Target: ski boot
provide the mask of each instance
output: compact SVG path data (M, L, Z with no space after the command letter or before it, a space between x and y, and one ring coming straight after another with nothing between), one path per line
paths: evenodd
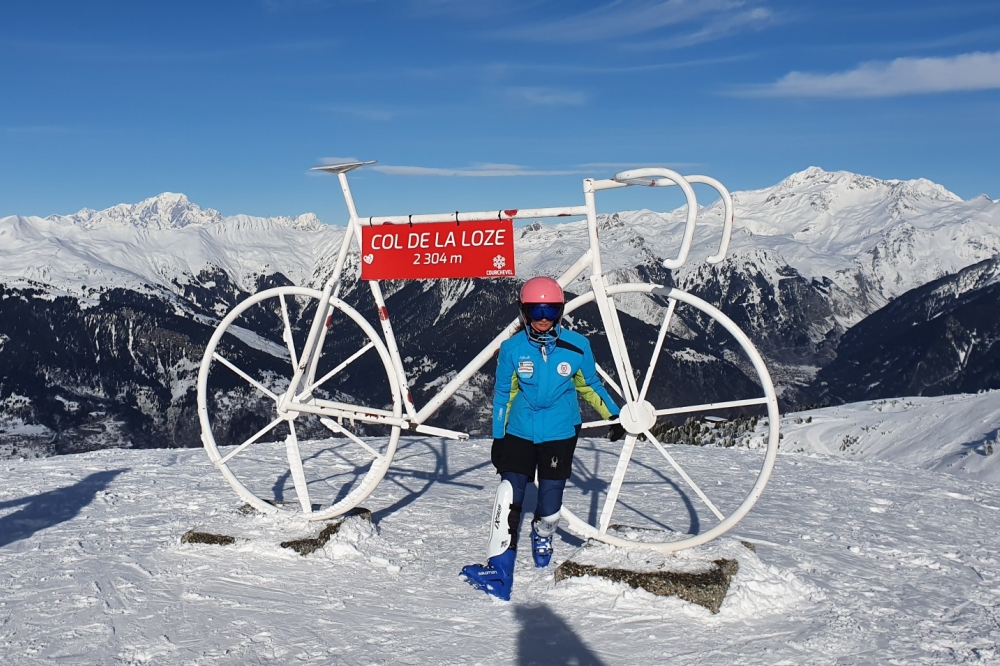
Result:
M490 558L485 566L476 564L464 566L460 574L470 585L502 600L509 601L510 597L513 579L513 572L516 556L516 550L509 549L501 554Z
M550 562L553 551L553 547L552 543L553 539L551 535L546 537L538 534L536 530L536 522L533 522L531 532L532 554L535 566L541 568L548 566Z
M555 515L534 519L531 524L531 532L532 554L535 565L540 568L546 567L550 562L553 552L553 541L559 518L559 513Z

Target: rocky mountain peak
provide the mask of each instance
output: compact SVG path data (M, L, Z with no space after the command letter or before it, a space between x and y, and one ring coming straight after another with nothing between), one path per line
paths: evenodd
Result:
M305 213L289 219L289 226L296 229L307 230L317 230L322 228L323 224L316 214L312 213Z
M963 201L960 197L938 184L924 178L908 180L883 180L870 176L844 171L828 172L819 167L811 166L804 170L792 174L776 185L760 192L785 193L793 192L797 194L812 193L821 190L828 192L828 198L840 198L849 194L868 192L894 201L903 197L914 198L927 198L939 201Z
M70 216L53 216L49 218L66 220L89 229L124 227L147 229L173 229L191 226L203 226L221 221L223 217L218 211L208 208L203 209L189 200L185 195L180 193L165 192L134 204L122 203L100 211L85 208Z

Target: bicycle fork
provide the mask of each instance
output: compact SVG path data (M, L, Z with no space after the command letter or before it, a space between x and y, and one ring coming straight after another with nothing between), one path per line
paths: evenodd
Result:
M590 281L606 333L616 371L621 381L620 392L626 403L620 410L619 420L627 433L598 523L598 531L602 536L606 532L632 456L638 435L652 427L656 419L652 406L644 400L645 384L641 394L638 388L617 310L612 298L607 292L608 285L602 269L599 252L594 252ZM588 179L583 182L591 247L599 248L594 191L594 183Z

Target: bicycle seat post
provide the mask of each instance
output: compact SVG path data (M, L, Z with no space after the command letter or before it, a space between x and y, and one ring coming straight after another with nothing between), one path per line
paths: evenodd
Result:
M375 164L375 160L359 162L350 162L312 167L310 171L321 171L336 174L340 183L342 192L349 215L349 219L344 240L335 265L330 281L334 282L333 296L336 297L341 281L341 275L349 251L352 233L356 233L360 245L360 231L358 227L358 217L356 208L347 178L347 173L360 167Z

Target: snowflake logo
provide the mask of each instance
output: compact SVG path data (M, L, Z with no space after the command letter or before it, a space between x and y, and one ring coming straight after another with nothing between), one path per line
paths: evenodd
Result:
M502 269L506 264L506 259L501 255L496 255L493 260L493 264L496 269Z

